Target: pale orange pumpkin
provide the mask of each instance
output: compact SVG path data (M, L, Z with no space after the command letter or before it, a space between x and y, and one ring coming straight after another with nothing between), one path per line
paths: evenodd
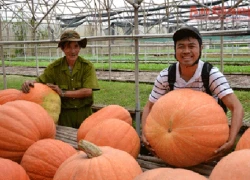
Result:
M55 175L53 180L84 180L82 179L91 180L132 180L138 175L142 173L142 171L137 161L130 155L126 152L107 146L102 147L98 147L91 143L84 140L80 140L78 144L80 149L86 152L85 153L81 151L78 153L72 156L62 163Z
M99 123L111 118L116 118L124 121L131 125L132 125L132 118L128 110L123 107L119 105L109 105L105 107L104 107L91 115L83 121L81 125L78 130L77 135L77 141L81 140L79 139L84 139L88 131L92 128Z
M250 163L250 149L244 149L240 150L234 151L229 154L228 155L223 157L216 165L212 171L209 178L211 180L249 180L250 178L250 169L249 171Z
M134 180L185 180L208 180L206 177L199 174L190 170L178 168L154 168L156 169L151 169L144 172L136 177Z
M58 121L61 109L61 100L59 95L53 90L46 85L41 83L34 83L34 87L31 87L29 93L21 93L19 98L17 99L21 100L25 100L29 101L34 102L42 106L49 114L53 119L56 124Z
M224 144L228 140L229 134L229 128L227 118L223 110L213 98L207 94L202 92L189 89L181 89L177 90L171 91L159 99L154 105L146 120L145 129L145 136L157 155L159 157L167 163L177 167L185 167L197 165L210 159L215 155L214 151Z
M60 140L52 139L43 139L34 143L28 148L24 154L20 164L21 164L24 169L25 169L31 180L53 180L54 174L55 176L56 171L63 162L68 158L78 152L71 145Z
M237 144L236 143L236 147L235 150L248 149L250 149L250 128L248 128L242 135L239 140Z
M0 105L5 104L7 102L13 101L18 99L21 93L22 92L16 89L6 89L4 90L0 90Z
M97 145L98 146L108 146L122 150L127 152L135 158L137 158L138 155L140 150L140 139L137 133L133 127L127 123L118 119L108 119L100 123L91 129L89 130L84 139Z
M30 179L23 167L19 164L11 160L3 158L0 158L0 179L3 180L30 180Z
M41 106L33 102L21 100L14 101L8 102L0 106L0 125L1 129L0 138L0 157L10 159L19 163L25 151L35 142L41 139L48 138L55 138L56 130L54 122L45 109Z

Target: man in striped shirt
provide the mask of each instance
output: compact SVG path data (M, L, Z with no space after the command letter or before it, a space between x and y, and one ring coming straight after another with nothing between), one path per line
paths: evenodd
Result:
M200 60L202 48L203 48L202 42L202 38L198 30L191 26L184 26L175 32L173 36L175 53L175 57L177 61L176 68L176 80L174 84L173 89L189 88L194 90L206 92L202 79L201 74L204 63L202 60ZM231 150L235 142L238 133L242 124L242 121L244 114L243 108L239 100L233 91L224 75L220 72L218 68L214 67L210 70L209 79L209 87L213 97L214 97L216 101L219 97L230 111L232 115L231 122L230 134L227 142L215 151L215 155L220 156L226 153ZM146 119L152 108L155 102L162 96L170 91L170 88L168 80L169 68L166 68L160 72L156 79L152 90L148 100L144 108L142 118L142 140L145 146L153 153L155 152L150 146L144 135L144 127Z

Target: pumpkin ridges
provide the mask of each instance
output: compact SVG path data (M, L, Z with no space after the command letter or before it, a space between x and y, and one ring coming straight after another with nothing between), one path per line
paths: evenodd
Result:
M237 144L236 145L236 149L235 147L236 152L238 150L246 149L250 149L250 128L248 128L242 135L239 140Z
M161 180L166 179L171 180L169 179L180 180L184 180L182 179L189 180L206 180L208 179L203 176L190 170L177 168L154 168L156 169L151 169L144 172L136 177L134 180L144 180L148 179L153 180Z
M55 125L52 119L44 109L39 105L35 103L27 101L21 100L15 100L17 101L8 102L0 106L0 126L5 134L0 133L0 157L8 158L14 160L12 161L20 162L22 157L23 156L19 154L24 154L28 147L35 142L40 139L47 138L54 138L56 131ZM8 134L8 136L5 135Z
M229 134L229 129L226 115L222 109L213 98L205 93L191 90L189 89L181 89L179 90L171 91L159 99L154 105L146 120L145 127L145 135L148 141L155 151L158 156L166 162L177 167L183 167L196 165L208 159L214 155L214 151L227 141ZM170 142L174 142L174 144L170 144ZM194 155L187 154L189 152ZM193 161L190 161L190 156ZM160 141L163 143L159 145Z
M59 168L54 176L54 180L79 180L83 179L94 180L98 179L99 180L130 180L137 176L138 174L143 173L137 161L131 156L127 153L123 151L106 146L98 147L102 150L102 155L94 158L88 159L86 153L82 152L81 151L67 159ZM80 140L79 143L83 142L85 141Z
M31 180L35 180L52 179L56 171L63 161L65 160L77 152L72 146L66 143L59 140L53 139L44 139L36 142L30 146L24 154L23 158L22 159L21 164L27 172L27 173L30 177Z
M138 156L140 149L140 139L137 133L133 127L127 123L118 119L108 119L103 122L100 123L91 129L89 131L86 135L84 139L93 143L99 146L111 146L111 147L126 151L130 154L135 158ZM109 135L112 134L112 136ZM101 137L103 138L98 138Z
M15 162L8 159L0 158L0 170L1 168L0 175L0 179L3 180L30 180L28 176L22 166Z
M3 89L5 90L0 90L0 105L3 104L4 104L11 101L17 100L21 93L22 92L16 89Z
M55 123L57 123L59 118L59 116L61 109L61 100L59 95L54 91L46 85L41 83L34 83L34 87L31 87L29 93L21 93L18 99L21 100L25 100L29 101L34 102L42 106L48 113L53 119Z
M83 121L81 125L78 130L77 135L77 141L81 140L79 139L84 139L84 138L89 130L99 123L111 118L116 118L124 121L131 125L132 125L132 118L128 110L127 111L124 107L117 105L109 105L105 107L104 107L91 115Z
M249 180L250 178L250 173L249 169L250 165L250 149L241 149L243 150L234 151L229 154L225 156L216 164L211 173L209 177L210 180L222 180L226 179L235 180Z

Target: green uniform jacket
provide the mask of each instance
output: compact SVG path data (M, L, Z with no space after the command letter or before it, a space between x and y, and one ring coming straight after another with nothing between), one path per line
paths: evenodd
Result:
M45 69L43 74L39 76L36 80L37 82L46 83L51 83L59 86L63 90L67 91L68 90L75 90L83 88L90 88L93 90L99 90L99 87L94 66L91 62L79 56L75 63L72 74L70 72L65 57L60 58L51 64ZM88 117L92 112L91 107L93 103L93 95L92 97L78 98L61 98L62 103L61 108L61 112L58 123L60 125L68 126L78 128L84 119Z

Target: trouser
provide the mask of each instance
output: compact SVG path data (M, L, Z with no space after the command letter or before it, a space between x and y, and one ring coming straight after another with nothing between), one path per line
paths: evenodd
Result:
M58 122L58 125L66 126L76 128L78 129L83 121L89 116L92 114L92 108L90 107L84 107L80 108L72 108L70 109L66 108L62 108L61 111Z

